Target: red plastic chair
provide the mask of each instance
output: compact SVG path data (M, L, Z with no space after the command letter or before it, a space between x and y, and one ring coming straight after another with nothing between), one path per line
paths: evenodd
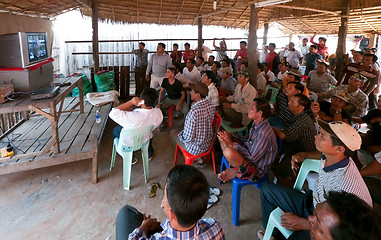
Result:
M219 114L215 112L215 116L212 124L213 132L213 136L211 144L208 150L208 151L205 152L197 155L193 155L188 152L177 144L176 145L174 164L175 165L176 165L178 161L178 157L179 149L180 149L184 156L185 160L185 164L189 165L193 165L193 161L198 158L211 155L213 166L214 172L216 173L215 161L214 148L214 142L217 135L217 130L220 128L221 124L221 118Z
M173 110L175 107L175 105L172 105L168 107L168 115L169 123L169 127L172 127L173 123Z

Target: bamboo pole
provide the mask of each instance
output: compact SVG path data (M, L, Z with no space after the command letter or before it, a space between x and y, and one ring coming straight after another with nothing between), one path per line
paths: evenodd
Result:
M251 3L250 8L250 23L249 27L248 46L248 67L252 74L252 76L251 80L253 85L256 86L257 74L258 50L257 52L257 32L259 20L258 19L258 8L255 8L255 5Z
M96 73L100 70L99 61L99 51L98 32L98 11L99 3L93 3L92 8L92 20L93 38L93 53L94 69L94 73Z

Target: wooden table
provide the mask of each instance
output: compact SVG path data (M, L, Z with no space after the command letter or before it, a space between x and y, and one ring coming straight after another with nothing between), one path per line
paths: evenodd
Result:
M0 105L0 114L9 113L22 112L32 110L49 119L51 124L52 138L51 142L45 148L41 153L45 153L49 152L52 145L56 154L60 153L59 137L58 132L58 122L60 117L62 113L69 112L78 111L82 114L84 112L83 95L83 86L81 77L71 77L69 78L61 78L54 81L53 83L71 83L71 85L66 87L61 87L59 94L53 98L50 99L32 100L29 95L24 95L21 99L14 101L9 101ZM76 86L79 90L79 102L71 108L67 110L63 110L65 98ZM59 103L59 108L57 112L57 106ZM45 109L49 109L48 113Z

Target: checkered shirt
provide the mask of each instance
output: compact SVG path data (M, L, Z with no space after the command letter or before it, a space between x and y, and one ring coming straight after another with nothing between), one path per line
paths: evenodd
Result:
M212 82L208 87L209 91L207 97L206 95L206 99L210 101L213 106L215 107L219 106L219 97L218 90Z

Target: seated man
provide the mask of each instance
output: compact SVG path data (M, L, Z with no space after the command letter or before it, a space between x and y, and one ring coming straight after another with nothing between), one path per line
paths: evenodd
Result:
M226 131L218 132L218 138L220 142L223 153L232 168L227 169L217 176L224 182L228 181L237 176L242 179L247 179L251 181L256 181L262 178L269 169L275 158L277 151L276 137L269 124L267 118L271 113L270 104L263 98L255 98L248 112L248 117L253 120L254 123L251 128L249 134L241 138L237 138L237 142L233 142L231 135Z
M293 69L289 69L291 70L287 71L287 75L282 78L282 84L281 89L285 89L286 88L288 83L291 82L301 82L301 73L299 70ZM308 97L309 97L309 92L307 88L304 88L304 91L301 93L303 94Z
M345 92L340 93L342 94L337 93L331 98L331 102L322 101L316 102L312 102L311 107L313 113L315 117L319 117L322 121L323 120L327 122L336 121L343 121L349 124L351 121L351 115L344 109L346 109L348 104L349 104L349 100Z
M368 165L360 170L360 173L364 180L369 190L373 200L376 203L381 204L381 179L378 177L381 173L381 152L378 152L374 155L375 159L371 161ZM371 176L376 176L374 177L369 177Z
M116 108L113 108L109 114L109 117L114 121L120 125L113 130L114 137L119 137L120 133L122 129L133 129L151 125L154 125L154 129L158 127L163 120L163 114L159 108L154 108L154 104L157 98L157 93L155 89L151 88L145 88L139 97L134 97L129 101L121 105ZM148 151L148 157L151 161L154 151L152 145L152 132L149 132L143 139L143 143L150 139ZM132 146L132 138L126 138L124 144L126 146ZM137 158L134 158L133 163L134 164L137 162ZM139 108L132 109L133 106L139 106Z
M331 85L335 86L337 84L337 80L330 74L326 71L328 66L325 62L319 61L316 70L311 70L308 75L307 82L307 88L316 93L324 93L329 91Z
M276 115L272 117L269 118L269 121L270 125L279 129L283 129L288 127L292 125L295 120L294 114L291 111L288 104L291 99L291 97L301 93L302 92L303 92L304 87L301 83L297 82L289 82L283 92L279 93L274 104L275 112L276 110Z
M211 218L201 219L206 212L209 195L209 185L204 175L192 166L184 165L177 165L171 169L168 174L164 191L164 195L161 206L167 218L161 225L156 219L141 213L136 209L128 205L124 206L118 214L116 221L116 240L135 239L180 239L221 240L225 239L224 231L220 223Z
M210 101L212 105L216 108L218 108L219 104L219 98L218 91L213 82L214 82L215 75L214 74L212 71L206 70L202 77L202 83L209 87L207 88L209 89L208 94L206 97L206 99Z
M196 63L194 59L190 59L186 62L186 66L183 70L183 75L187 78L192 82L202 81L201 80L201 75L199 71L195 68L195 63Z
M250 75L249 71L239 71L238 74L238 84L235 89L233 96L229 96L225 99L229 102L223 104L223 110L227 121L231 122L234 125L243 125L247 126L250 122L247 114L250 106L253 102L253 99L258 96L257 90L249 83Z
M230 68L228 67L221 69L222 73L222 76L221 81L218 88L219 92L224 94L226 96L233 95L236 87L238 83L237 80L232 77L232 72Z
M343 122L334 122L328 123L318 120L320 128L320 132L315 138L316 147L318 151L314 152L307 152L299 153L293 156L291 162L292 169L295 171L300 167L296 164L301 164L306 158L317 159L321 159L321 165L315 191L309 190L305 192L285 187L280 185L268 184L263 185L261 191L262 213L263 226L267 227L268 218L270 214L275 208L280 207L285 213L282 217L282 225L288 229L295 231L288 239L301 239L306 240L310 239L308 231L312 229L307 219L319 203L326 201L328 191L341 191L354 194L364 201L372 208L372 200L368 190L354 162L350 157L354 151L359 149L361 144L361 138L355 129ZM292 224L285 224L288 222L292 222Z
M204 84L200 82L190 83L189 86L191 90L191 98L193 102L191 108L186 117L184 125L184 129L179 134L177 130L173 129L170 134L173 139L177 144L188 152L193 155L197 155L207 151L209 148L212 141L213 135L212 123L214 118L215 113L215 109L211 103L205 98L208 94L208 87ZM204 166L202 159L198 159L195 164L199 163L200 167Z
M284 155L282 161L279 163L275 164L273 169L277 177L281 180L293 180L292 176L292 172L290 168L290 162L292 155L301 152L310 152L316 150L314 140L315 135L317 134L314 122L312 118L306 113L310 108L311 102L305 95L301 94L297 94L294 96L292 96L289 102L289 109L293 114L295 118L293 124L287 128L281 130L274 128L275 133L280 139L285 141L282 148L282 152ZM294 182L290 182L290 186L292 186ZM285 181L284 184L288 184Z
M257 66L257 73L256 88L258 92L258 96L261 97L265 97L265 96L267 81L263 74L262 75L263 65L260 63L258 63Z
M204 62L204 58L202 57L198 57L196 63L195 68L201 73L199 74L203 74L205 71Z
M310 233L311 239L353 240L378 240L381 234L380 218L365 202L354 195L344 192L336 192L332 191L328 193L327 199L324 203L318 203L313 215L308 217L309 223L311 228ZM293 224L293 222L284 222L285 225L289 224Z
M269 64L268 62L264 62L262 63L263 69L262 73L265 78L267 82L267 84L274 83L276 82L276 78L274 73L271 71L270 70Z
M330 99L333 95L344 92L347 94L349 101L349 106L345 109L354 117L360 117L365 115L367 111L368 102L368 98L366 94L360 89L364 84L367 80L365 77L357 73L351 76L349 80L349 85L340 85L330 90L326 93L322 93L318 94L319 99Z
M188 106L184 101L186 96L186 92L183 88L182 83L175 78L176 69L172 68L168 68L167 73L166 71L166 76L163 80L160 91L159 96L158 103L156 107L161 109L163 112L167 110L169 106L174 105L177 107L175 109L177 112L181 110L185 117L189 110ZM168 125L167 121L164 121L159 129L161 131L165 129ZM161 102L165 90L168 96L165 100Z

